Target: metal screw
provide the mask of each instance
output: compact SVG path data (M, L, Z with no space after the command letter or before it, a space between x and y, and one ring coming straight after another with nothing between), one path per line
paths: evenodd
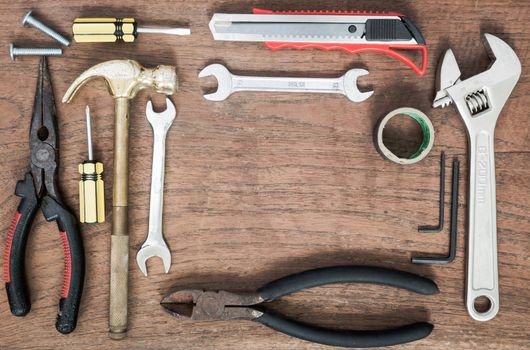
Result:
M69 40L49 27L47 26L31 15L32 13L32 9L22 18L22 24L23 26L27 24L34 27L39 30L53 38L60 43L65 46L69 46L70 42Z
M12 42L9 47L9 52L10 56L13 61L15 60L16 56L57 56L62 55L62 48L22 48L16 47Z

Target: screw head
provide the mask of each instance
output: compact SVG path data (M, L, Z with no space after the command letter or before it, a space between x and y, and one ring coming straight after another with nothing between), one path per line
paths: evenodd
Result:
M29 10L25 16L23 17L22 22L21 22L24 27L25 25L26 24L29 17L31 17L32 11L33 10Z
M15 47L13 43L12 42L9 46L9 54L12 61L16 60L15 59L14 51Z

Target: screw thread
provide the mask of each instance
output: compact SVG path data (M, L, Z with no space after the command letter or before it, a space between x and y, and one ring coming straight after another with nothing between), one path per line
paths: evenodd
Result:
M44 24L35 18L31 16L27 16L26 23L32 26L53 38L60 43L65 46L69 46L70 42L69 40L49 27Z
M13 55L16 56L57 56L62 55L62 49L60 48L13 48Z

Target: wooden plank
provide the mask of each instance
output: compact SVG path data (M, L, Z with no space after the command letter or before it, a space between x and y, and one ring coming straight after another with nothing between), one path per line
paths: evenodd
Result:
M77 209L77 164L86 158L84 106L92 106L95 156L104 162L108 211L106 224L82 226L87 258L86 283L77 331L62 337L54 328L62 276L62 250L55 225L47 223L39 213L34 225L26 261L33 309L24 319L10 315L5 293L0 293L0 348L167 349L329 349L289 337L248 321L204 323L180 322L163 313L158 301L175 286L251 290L273 279L311 268L347 264L393 267L429 276L439 284L441 294L427 298L385 287L364 285L340 285L315 288L275 302L271 308L304 321L335 328L382 328L430 319L437 328L426 340L396 348L407 349L520 349L529 347L530 217L530 120L527 109L530 101L529 31L530 5L517 1L389 1L349 3L320 1L272 2L186 1L128 1L125 5L106 0L94 2L31 1L16 3L1 0L0 5L2 16L0 46L6 48L11 41L23 46L58 46L35 30L21 27L19 21L28 8L34 8L39 17L64 33L69 33L72 19L81 16L135 16L145 25L190 24L193 34L190 38L145 34L134 44L72 44L62 57L49 60L56 97L60 131L61 163L59 181L66 204ZM452 46L464 77L483 71L489 62L479 36L486 31L505 39L517 52L523 66L520 81L505 107L496 129L497 193L501 311L494 320L482 324L468 318L464 304L466 181L461 181L458 252L455 262L447 266L412 266L408 259L419 252L445 254L449 234L423 235L416 233L417 225L435 223L437 214L438 154L445 149L449 161L456 155L462 160L462 180L467 179L466 138L463 124L453 108L431 110L437 61L445 49ZM90 82L69 106L58 102L72 81L85 69L104 60L134 58L146 66L176 64L181 88L173 98L179 113L168 135L164 230L174 260L169 275L163 273L161 261L148 261L150 276L145 279L133 260L147 233L152 133L144 116L146 100L152 98L156 107L162 109L164 97L143 91L131 103L130 192L130 330L128 339L117 343L107 338L113 120L114 104L103 81ZM250 6L275 9L354 9L395 10L409 15L421 29L429 44L429 69L423 78L388 56L370 53L350 56L340 52L300 51L288 50L272 52L257 43L214 42L207 25L212 12L250 12ZM38 60L24 57L12 63L5 54L0 56L3 80L1 84L0 153L4 168L0 175L0 237L5 238L18 198L13 195L15 183L28 170L28 134ZM376 92L369 100L355 105L342 96L289 95L258 93L235 94L223 103L206 102L200 94L216 85L211 79L198 80L197 73L211 62L223 62L235 73L248 74L335 76L354 66L369 69L370 75L360 81L362 87ZM436 129L435 147L429 158L418 164L402 168L378 156L371 139L376 121L390 110L404 106L419 108L430 116Z

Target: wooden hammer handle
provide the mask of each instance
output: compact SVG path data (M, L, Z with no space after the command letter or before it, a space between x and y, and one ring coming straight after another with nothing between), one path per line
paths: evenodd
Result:
M128 98L120 97L115 100L114 163L113 206L111 248L110 289L109 328L109 337L113 339L122 339L126 337L127 327L128 280L128 257L129 253L128 218L127 196L128 182L128 130L129 126L128 103Z

